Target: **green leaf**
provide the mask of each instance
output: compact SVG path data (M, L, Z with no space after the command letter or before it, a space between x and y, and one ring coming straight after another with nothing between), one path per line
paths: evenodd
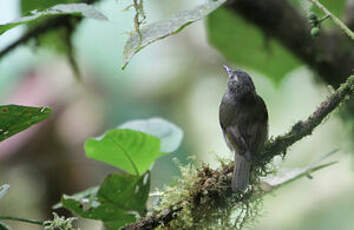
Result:
M150 168L152 164L156 159L165 154L160 149L160 141L157 137L137 131L125 129L114 129L108 131L101 137L94 139L91 138L86 141L84 146L87 157L104 162L121 169L131 174L140 175L142 174Z
M0 25L0 35L8 30L12 29L14 27L19 25L26 24L39 20L44 17L59 15L75 15L87 17L99 20L107 20L106 16L105 16L93 7L84 3L77 3L75 4L59 4L45 10L32 12L32 14L18 19L10 23Z
M118 127L124 129L130 129L146 133L154 136L159 138L161 142L161 151L165 153L173 152L180 146L183 136L183 131L178 127L172 123L165 120L161 118L152 118L150 119L129 121Z
M97 196L102 197L112 202L117 206L127 211L127 212L134 211L138 212L142 216L145 211L145 204L147 200L149 194L150 186L150 173L149 171L140 177L138 177L126 174L112 174L106 177L99 190Z
M70 196L63 196L62 201L64 207L69 209L78 215L85 218L100 220L104 222L105 226L109 229L117 229L127 224L135 221L137 216L142 216L145 212L145 205L148 198L150 187L150 171L139 177L125 174L113 174L106 177L95 197L88 198L81 198Z
M6 224L2 222L0 222L0 230L10 230L13 228L11 228Z
M115 227L113 226L132 222L136 220L136 219L134 214L130 214L123 210L121 210L112 203L108 201L104 201L100 202L96 200L92 202L91 206L87 207L86 201L78 200L73 199L69 196L63 196L62 201L64 207L70 210L80 217L97 220L100 220L104 222L109 226ZM113 229L112 227L108 229Z
M95 197L99 189L99 186L93 186L95 187L91 187L85 190L70 196L71 197L77 200L84 199L90 199L91 197ZM52 206L52 209L58 209L63 207L62 203L60 202Z
M227 60L234 63L238 66L250 68L264 74L276 83L279 83L287 73L301 64L297 59L276 41L271 40L266 49L265 39L263 33L256 27L243 20L241 17L230 11L225 8L220 8L207 17L207 34L209 43L222 53Z
M79 1L77 0L21 0L21 9L22 15L25 15L29 13L30 11L37 10L37 11L46 9L56 5L59 4L74 3Z
M225 0L218 0L210 1L191 10L184 11L180 12L174 16L169 19L161 21L148 25L144 26L140 29L140 33L132 32L130 37L126 43L123 54L123 62L122 69L124 69L135 54L148 45L156 41L177 33L192 23L201 19L216 9L223 4Z
M51 113L51 109L46 107L32 107L16 105L5 105L0 107L0 142L13 135L24 130L48 117Z

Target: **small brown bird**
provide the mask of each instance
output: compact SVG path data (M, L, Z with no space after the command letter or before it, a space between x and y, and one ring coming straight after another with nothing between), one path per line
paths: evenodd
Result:
M263 100L256 92L254 84L249 74L241 70L231 71L233 70L227 66L223 65L229 76L227 84L227 88L219 108L219 117L225 140L228 146L235 155L235 165L231 185L233 192L243 191L248 187L249 181L249 177L252 161L256 155L261 153L265 142L268 138L268 114L267 109Z

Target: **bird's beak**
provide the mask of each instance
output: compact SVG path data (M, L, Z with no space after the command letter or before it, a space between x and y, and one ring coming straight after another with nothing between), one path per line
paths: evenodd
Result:
M228 73L229 77L232 75L232 69L228 66L224 64L224 66L223 66L227 73Z
M230 79L233 75L233 79L237 81L238 81L238 75L237 77L236 73L234 73L230 67L226 65L224 65L224 68L228 74L228 75Z

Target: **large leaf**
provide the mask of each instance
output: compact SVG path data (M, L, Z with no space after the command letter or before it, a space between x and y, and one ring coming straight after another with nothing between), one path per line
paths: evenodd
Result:
M44 107L32 107L16 105L5 105L0 107L0 142L9 137L19 132L24 130L48 117L51 113L51 109Z
M9 30L16 26L33 22L40 19L44 17L59 15L75 15L87 17L99 20L107 20L106 16L105 16L93 7L84 3L76 3L72 4L59 4L45 10L41 11L34 11L31 15L27 16L17 19L10 23L0 25L0 35L8 30Z
M256 27L246 22L239 16L225 8L219 8L207 17L207 32L209 43L221 52L227 60L234 63L239 66L253 69L265 75L277 83L291 70L295 68L301 64L298 60L276 41L272 40L269 43L266 49L264 34Z
M0 186L0 199L5 195L10 187L8 184L3 184L5 185Z
M129 121L118 127L124 129L130 129L146 133L155 136L159 138L161 142L161 151L166 153L175 151L180 145L183 137L183 132L180 128L173 124L161 118L152 118L150 119Z
M69 209L78 215L85 218L94 219L103 221L107 229L117 229L127 224L135 221L137 216L143 215L145 211L145 206L148 196L150 188L150 172L148 172L140 177L129 175L113 174L106 177L95 197L87 198L79 198L77 197L63 196L62 201L64 207Z
M216 0L214 1L210 0L210 1L191 10L183 11L168 19L144 26L140 29L140 33L134 32L132 33L125 46L123 54L123 63L122 68L124 69L129 62L136 53L148 45L156 41L177 33L181 31L185 27L192 23L201 19L216 9L223 4L227 0Z
M156 159L165 154L160 149L160 141L157 137L137 131L125 129L115 129L107 131L102 137L94 139L87 139L84 146L87 157L101 161L126 171L131 174L140 175L142 174L150 168L152 164Z

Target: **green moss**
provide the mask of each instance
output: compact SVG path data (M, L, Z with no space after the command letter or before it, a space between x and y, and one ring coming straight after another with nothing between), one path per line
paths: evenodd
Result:
M259 178L259 172L254 172L251 180L252 188L244 193L236 193L232 192L230 187L231 175L233 164L228 160L219 160L222 166L218 170L214 170L205 164L197 168L190 164L184 167L180 167L182 175L175 186L165 188L159 204L154 211L160 211L173 208L183 208L177 215L177 217L166 226L160 226L159 229L240 229L247 225L253 223L258 216L262 206L262 196L263 192L258 188Z

